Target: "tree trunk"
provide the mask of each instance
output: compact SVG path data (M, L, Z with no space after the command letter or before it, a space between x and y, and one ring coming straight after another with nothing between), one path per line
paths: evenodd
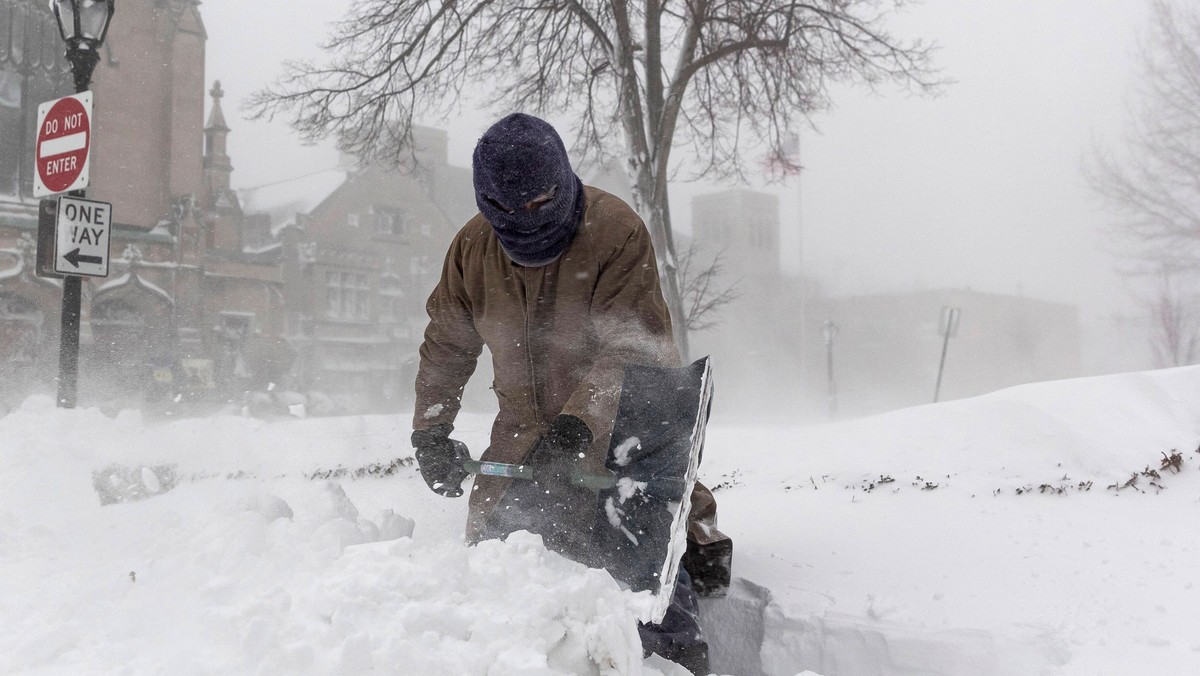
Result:
M661 284L671 316L674 337L682 359L686 362L688 358L687 319L678 277L665 180L665 159L669 156L670 140L660 138L659 131L662 97L658 57L657 28L651 25L646 36L656 42L640 46L652 55L649 62L656 67L646 75L651 84L644 99L639 83L632 24L632 14L626 0L614 0L612 6L615 28L613 39L612 64L618 85L620 118L625 132L626 147L629 155L629 176L632 183L635 209L646 220L655 250ZM659 15L654 2L647 8L647 19L652 25Z
M636 167L636 175L633 185L634 206L638 213L644 215L655 249L659 276L662 284L664 296L671 314L674 337L682 359L686 363L689 358L689 346L686 314L679 282L676 256L670 218L668 194L664 191L660 196L655 194L654 187L657 182L649 166Z

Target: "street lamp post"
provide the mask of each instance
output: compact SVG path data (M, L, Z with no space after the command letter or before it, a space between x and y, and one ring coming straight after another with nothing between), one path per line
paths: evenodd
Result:
M99 50L105 39L110 22L115 9L115 0L50 0L50 6L55 16L62 38L67 45L66 57L70 65L74 79L76 94L88 90L95 65L99 62Z
M106 36L111 18L115 9L115 0L50 0L50 7L54 14L62 37L67 46L66 57L72 72L76 93L88 91L94 69L100 59L99 50ZM77 392L81 294L81 276L68 274L64 279L61 322L58 406L62 408L74 408ZM76 197L86 197L86 190L75 190L67 194Z

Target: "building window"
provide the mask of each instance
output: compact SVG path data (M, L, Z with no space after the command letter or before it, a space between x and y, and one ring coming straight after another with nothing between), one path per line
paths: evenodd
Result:
M18 194L21 172L21 164L19 160L22 149L23 126L24 120L21 107L23 83L23 78L17 73L0 67L0 194Z
M403 304L404 294L399 280L394 274L386 274L381 278L378 296L379 310L379 317L381 322L393 323L399 321L403 315Z
M112 393L126 394L134 390L140 383L139 377L148 360L147 345L148 331L144 314L128 302L117 299L98 301L91 309L90 321L93 337L93 363L95 372L105 384L105 389Z
M35 361L41 342L45 322L42 311L31 301L15 295L0 295L0 345L6 346L0 353L0 363L23 364L31 364Z
M402 210L383 207L375 207L377 230L378 234L394 236L406 236L410 235L408 219L406 215Z
M339 271L327 271L326 278L327 317L341 319L364 320L369 319L369 296L370 290L366 273Z
M246 362L245 349L253 330L253 315L240 313L221 313L219 323L217 327L217 336L221 349L221 372L224 377L246 378L250 375Z
M62 43L53 15L45 9L45 3L29 0L11 0L0 3L0 194L32 196L34 146L36 139L37 109L38 103L59 97L69 85L70 77L63 53Z
M419 280L425 276L429 271L429 256L425 255L417 255L410 258L410 274L415 280Z
M360 219L359 214L355 213L350 213L347 217L348 226L357 228L360 224Z

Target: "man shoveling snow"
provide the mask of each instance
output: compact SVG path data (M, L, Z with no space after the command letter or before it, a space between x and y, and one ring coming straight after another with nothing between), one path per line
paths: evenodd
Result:
M461 229L448 249L441 278L426 304L430 319L420 353L412 440L422 475L432 490L446 497L462 496L468 456L465 446L450 439L462 394L485 344L492 354L499 410L482 461L532 467L534 482L478 474L471 491L466 536L471 544L526 529L541 535L549 548L591 565L605 565L597 555L597 520L615 516L594 491L577 484L576 476L612 476L609 450L627 366L678 367L680 358L672 339L671 320L662 295L650 235L640 218L620 198L583 184L571 168L564 145L551 124L519 112L501 119L480 138L472 160L478 214ZM716 529L715 502L710 491L698 483L691 489L687 551L670 606L660 623L640 627L644 647L700 673L708 673L707 647L696 620L696 591L721 591L728 583L731 540ZM638 501L621 501L621 506L631 511Z

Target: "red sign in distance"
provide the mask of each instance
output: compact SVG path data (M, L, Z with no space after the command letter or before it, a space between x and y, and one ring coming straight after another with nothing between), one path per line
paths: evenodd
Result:
M90 120L87 108L76 97L65 97L54 102L39 127L36 148L36 169L40 180L50 194L86 187L86 177L83 186L75 185L86 169L91 137Z

